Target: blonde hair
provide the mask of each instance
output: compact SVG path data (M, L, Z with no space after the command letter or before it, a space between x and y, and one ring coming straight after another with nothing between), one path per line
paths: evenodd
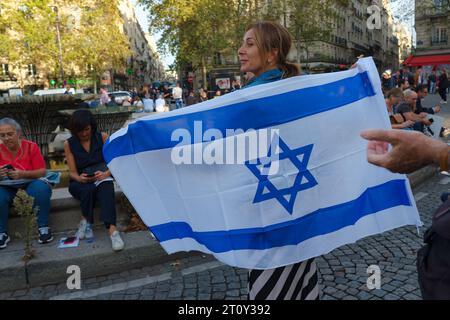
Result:
M296 76L300 74L300 69L299 65L287 61L287 55L288 55L292 45L292 41L291 36L287 29L278 23L270 21L261 21L250 24L246 30L253 30L255 37L255 41L260 53L263 58L264 63L268 63L266 57L273 49L277 49L277 65L283 72L283 78L286 78Z

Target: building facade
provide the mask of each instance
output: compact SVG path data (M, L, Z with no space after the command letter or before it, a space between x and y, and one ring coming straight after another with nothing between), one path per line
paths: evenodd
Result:
M350 0L348 7L341 7L337 2L334 9L336 17L333 24L334 27L328 40L306 44L307 50L302 50L298 55L295 51L291 57L300 56L300 61L306 70L312 72L331 71L345 68L354 63L359 55L372 56L379 70L397 69L401 61L400 52L400 37L404 48L411 48L411 38L406 34L407 30L394 22L393 14L388 1Z
M448 40L448 33L450 30L450 1L446 0L416 0L415 19L415 25L417 37L416 50L415 55L420 56L450 54L450 44Z
M409 55L412 45L412 38L406 27L394 22L392 11L388 0L377 1L365 0L350 0L347 6L343 6L336 2L334 6L335 17L333 21L333 26L329 39L307 43L301 43L299 47L294 44L287 59L300 63L303 70L309 73L316 73L336 71L346 69L355 62L360 55L372 56L380 72L389 69L395 70L399 68L401 62ZM230 81L241 78L237 56L228 56L217 53L216 56L210 58L209 63L213 65L207 76L209 89L213 92L218 88L217 83L229 77ZM371 20L372 15L379 15L379 20ZM195 77L200 80L201 76L198 72ZM197 80L197 87L202 85L201 81ZM284 19L280 19L281 24L285 24ZM298 53L296 47L302 48ZM288 18L285 25L289 26ZM374 28L370 27L372 22Z
M412 37L411 33L408 29L404 24L396 24L394 30L396 36L398 40L398 48L399 52L398 54L400 62L402 62L408 58L412 51Z
M157 52L155 42L152 36L142 30L135 16L134 8L129 0L120 0L118 7L124 24L117 25L118 31L124 33L128 39L132 54L127 60L125 70L106 70L101 77L99 84L107 86L112 90L127 90L135 87L138 88L146 84L150 84L155 81L160 81L165 80L165 73L164 66ZM20 88L24 94L31 93L37 89L48 88L54 85L48 74L33 65L21 66L11 64L4 58L0 57L0 95L7 94L10 89L16 88ZM69 7L60 7L58 11L61 18L64 17L75 27L80 23L81 8L71 6ZM73 74L66 74L65 78L68 83L74 86L85 87L92 85L88 80L78 79L75 83L72 79ZM77 70L72 70L72 73L77 74Z
M157 52L155 42L152 36L148 33L143 31L137 20L135 13L134 8L129 0L120 0L119 4L119 8L124 24L119 27L129 40L132 53L127 62L126 74L115 73L113 76L113 86L115 90L122 89L138 88L146 84L150 84L156 81L162 81L166 78L163 64Z

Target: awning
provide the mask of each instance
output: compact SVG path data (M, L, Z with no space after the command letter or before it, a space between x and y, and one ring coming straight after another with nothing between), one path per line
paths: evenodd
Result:
M450 55L438 55L420 56L416 56L410 55L403 63L403 65L408 66L414 67L415 66L428 66L433 65L450 64Z

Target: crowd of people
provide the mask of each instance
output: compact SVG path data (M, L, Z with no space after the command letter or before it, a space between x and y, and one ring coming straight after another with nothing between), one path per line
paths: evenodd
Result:
M440 69L436 67L433 68L430 73L425 72L423 68L419 67L415 72L410 71L406 66L404 69L397 70L393 75L391 69L382 73L382 84L383 92L386 92L394 88L401 88L403 91L409 88L414 88L420 85L421 86L427 89L430 94L434 94L438 92L441 98L441 104L447 104L447 94L449 90L448 71L444 68Z
M64 148L70 175L69 191L74 198L80 201L81 213L81 219L78 229L77 234L80 239L92 240L93 236L94 209L96 205L100 205L101 213L100 217L109 233L113 251L121 251L124 247L124 243L116 226L116 216L114 184L109 170L103 157L103 145L109 135L98 131L95 119L89 110L78 110L73 113L68 125L72 135L64 144ZM34 198L34 206L37 210L37 215L39 243L44 244L51 242L53 238L52 232L49 226L49 215L51 204L52 186L47 179L43 179L46 175L46 164L37 144L24 138L20 124L12 118L1 118L0 124L0 249L5 249L10 241L8 230L8 219L13 200L19 189L23 189Z
M408 79L412 73L408 72L398 72L396 73L397 77L387 77L386 72L382 74L382 87L391 124L393 129L412 130L422 132L433 137L434 133L430 127L434 120L431 115L438 114L441 110L441 106L437 105L431 108L424 108L421 101L430 93L430 88L434 89L435 83L420 81L416 78ZM441 104L445 104L447 99L447 89L448 85L445 70L441 70L441 78L444 80L439 80L438 84L441 97ZM442 138L445 128L441 128L439 134Z

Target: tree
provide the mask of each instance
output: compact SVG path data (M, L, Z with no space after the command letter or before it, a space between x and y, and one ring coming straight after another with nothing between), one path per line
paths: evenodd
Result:
M118 8L118 0L97 0L93 1L85 0L80 1L74 1L81 10L79 26L70 28L64 32L63 42L64 52L68 65L73 70L79 70L78 73L92 78L95 85L103 72L114 69L125 73L126 61L131 55L130 45L128 39L125 34L119 31L119 27L125 23L121 17Z
M203 83L206 84L206 69L211 66L211 58L217 53L222 53L228 55L235 55L240 44L247 25L254 21L266 18L275 18L277 10L275 4L269 5L266 0L238 0L226 1L204 0L141 0L140 2L147 7L149 14L150 28L155 31L161 32L162 36L158 44L163 52L169 52L176 57L176 64L178 69L188 65L194 70L201 68L203 76Z
M127 37L119 29L123 24L118 7L118 0L2 0L1 6L0 29L7 31L0 34L0 51L10 63L22 66L32 64L41 70L45 70L48 78L58 74L60 69L63 69L63 75L70 71L73 75L92 76L95 84L101 73L107 70L125 68L126 60L131 54ZM75 24L70 20L73 10L77 12L79 23ZM60 79L61 83L67 79Z
M190 66L194 69L201 68L203 75L204 83L206 83L206 76L207 58L229 47L230 43L229 28L227 27L230 9L233 1L193 0L141 0L140 2L148 8L150 24L151 29L163 33L158 45L165 53L169 52L176 57L176 64L178 69L184 66Z
M24 1L4 0L2 3L2 13L3 27L5 31L2 35L2 45L0 49L10 64L17 67L30 64L38 66L48 66L50 72L52 72L54 67L58 65L57 61L56 38L54 33L46 31L53 27L51 23L53 20L52 11L48 0L30 1Z
M271 20L278 21L289 29L292 35L297 51L297 60L300 61L300 50L308 50L308 46L315 41L325 41L329 39L340 6L347 6L350 0L319 0L315 1L307 0L238 0L226 1L204 0L139 0L148 8L150 25L152 29L163 33L158 45L163 51L172 53L176 58L177 68L190 64L194 70L198 67L202 68L204 83L206 83L206 71L208 59L218 53L235 56L241 43L246 28L250 23L261 20Z

